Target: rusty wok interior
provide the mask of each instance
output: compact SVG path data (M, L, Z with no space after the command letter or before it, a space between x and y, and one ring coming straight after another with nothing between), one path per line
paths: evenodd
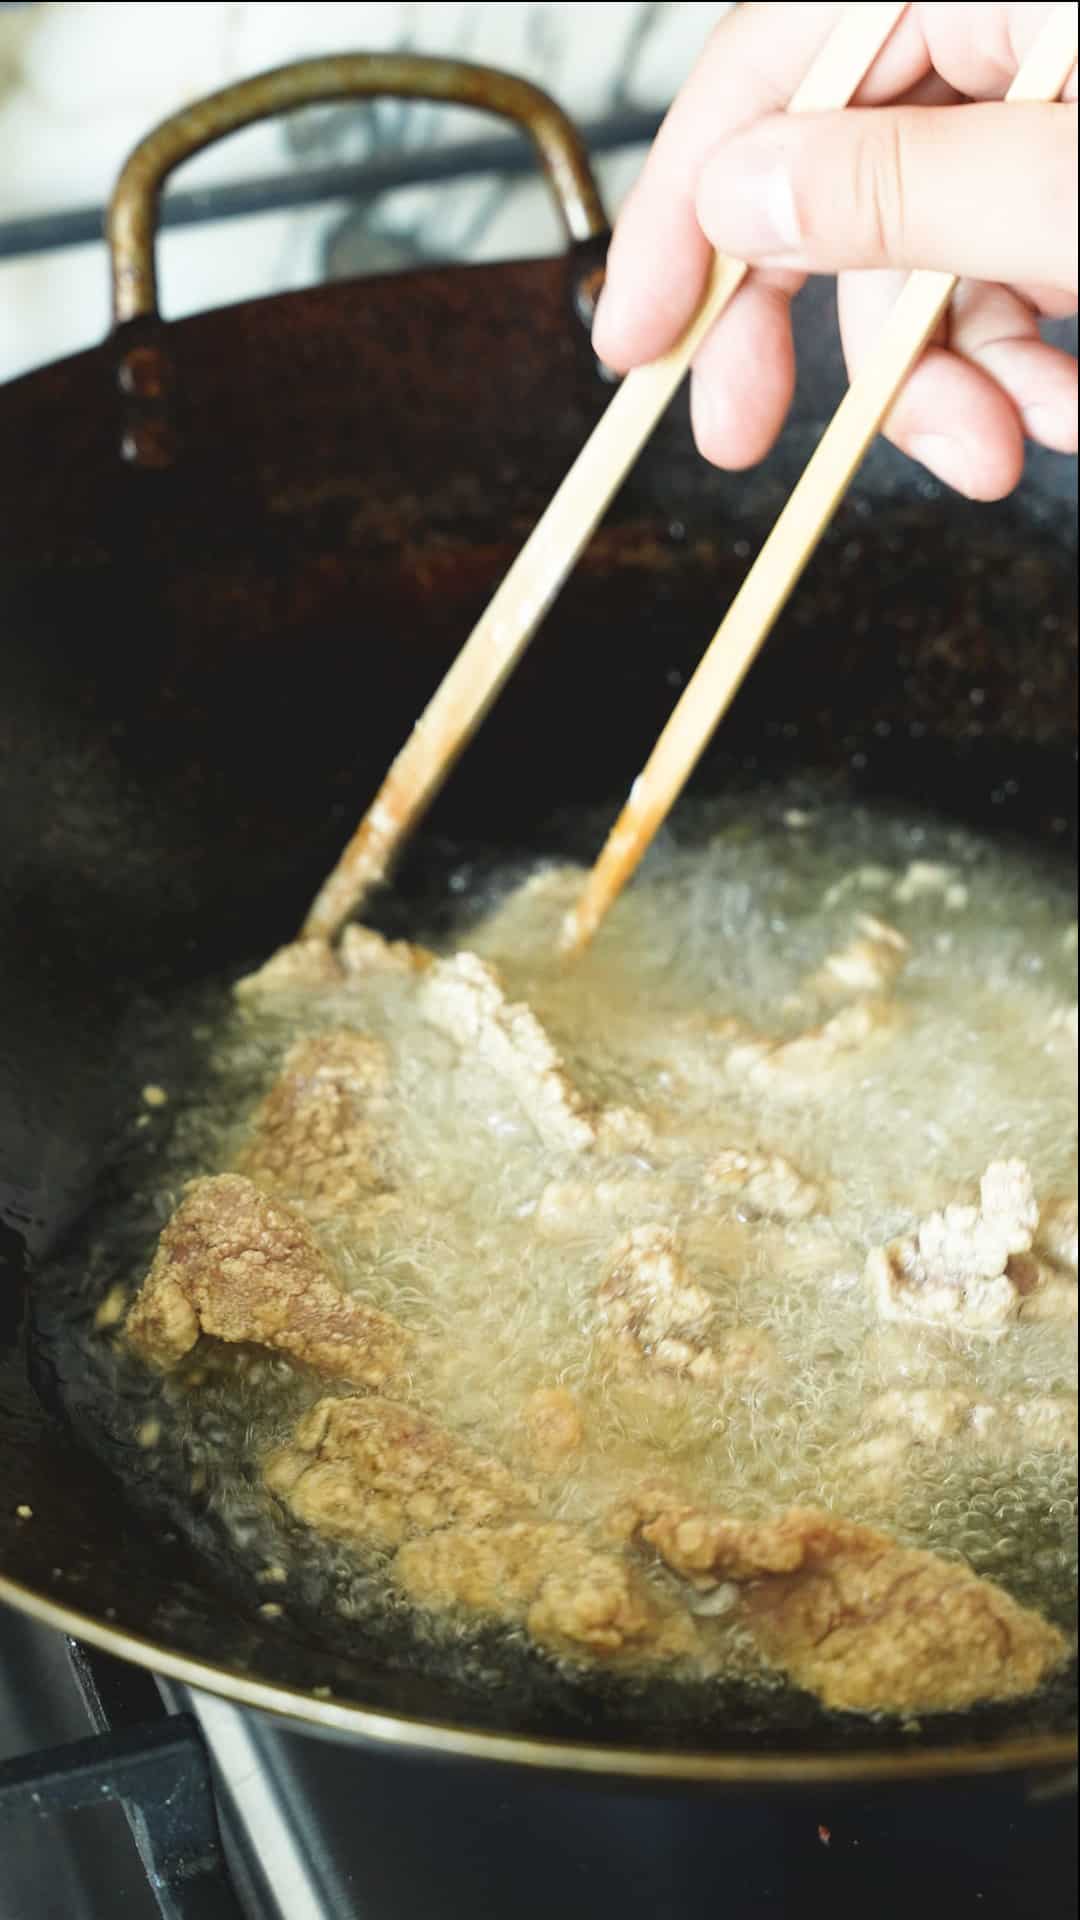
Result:
M925 1722L918 1735L793 1704L772 1720L742 1702L688 1723L659 1702L630 1718L601 1685L540 1684L531 1671L495 1690L440 1684L389 1639L317 1644L262 1618L227 1566L197 1557L93 1447L96 1409L58 1357L49 1329L89 1228L122 1187L153 1180L153 1158L129 1119L147 1077L183 1080L192 1043L168 1023L174 997L201 979L237 974L290 936L400 743L611 394L587 337L606 234L583 150L560 113L524 84L445 63L360 57L309 63L232 89L153 134L125 169L110 225L118 326L100 347L11 383L0 395L0 1482L0 1597L133 1659L337 1733L598 1771L726 1779L1068 1766L1075 1752L1073 1674L1030 1703ZM1034 450L1019 493L991 508L951 496L883 444L876 446L696 778L698 789L754 795L775 779L803 772L862 799L906 798L1069 861L1076 841L1076 462ZM828 288L817 284L797 303L800 391L781 446L751 474L707 470L693 449L683 397L650 442L493 715L445 790L374 923L405 931L450 838L482 862L507 851L569 852L564 810L619 802L843 390ZM393 91L460 99L516 118L535 138L567 220L568 250L552 260L431 270L298 292L168 324L156 314L152 265L155 194L172 165L231 126L315 99Z

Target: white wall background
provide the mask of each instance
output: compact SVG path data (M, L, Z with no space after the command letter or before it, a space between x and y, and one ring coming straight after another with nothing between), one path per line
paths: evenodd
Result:
M369 0L155 0L59 0L0 11L0 220L103 203L128 150L157 121L205 93L267 67L319 53L395 48L456 55L516 70L546 87L580 121L623 107L664 107L687 72L724 4L643 4L641 0L600 0L600 4L407 4ZM341 233L346 210L339 206L252 218L168 233L160 244L163 308L175 315L311 282L322 276L328 239ZM316 110L248 130L190 163L177 178L187 186L361 159L379 151L487 136L493 125L475 114L390 103ZM542 185L525 181L496 188L488 182L400 190L363 216L379 230L387 253L494 258L549 250L559 244L559 229ZM0 265L0 380L98 341L108 326L104 249L97 244ZM599 169L610 209L614 210L641 163L633 153L617 157Z

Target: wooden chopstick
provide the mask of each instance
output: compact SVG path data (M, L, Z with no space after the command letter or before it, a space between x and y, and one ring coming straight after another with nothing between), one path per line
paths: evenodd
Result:
M654 363L634 370L623 382L392 765L372 805L312 905L301 937L331 939L374 886L386 878L393 860L438 793L457 760L494 703L597 524L684 377L704 337L737 290L748 269L744 263L717 256L703 305L676 345ZM846 107L907 6L874 3L847 6L788 106L791 112L822 111Z
M562 948L572 955L586 946L638 864L682 790L818 544L842 496L902 384L937 327L957 285L955 275L920 270L910 274L874 348L851 385L676 706L607 841L564 928ZM1005 97L1011 102L1045 102L1057 99L1077 59L1076 7L1061 4L1052 13Z

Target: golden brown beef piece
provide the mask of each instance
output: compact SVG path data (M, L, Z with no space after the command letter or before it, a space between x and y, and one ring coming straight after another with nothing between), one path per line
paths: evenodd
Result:
M981 1179L979 1205L953 1204L923 1220L911 1234L872 1251L867 1262L867 1282L882 1319L918 1321L970 1333L996 1336L1011 1322L1022 1319L1075 1317L1075 1283L1031 1253L1040 1219L1029 1170L1021 1160L992 1162Z
M814 1525L819 1522L831 1540L839 1524L826 1514L798 1508L769 1520L741 1521L708 1509L681 1502L663 1487L648 1489L639 1504L641 1537L657 1548L667 1565L702 1591L725 1581L744 1582L763 1575L788 1574L800 1570L815 1547Z
M668 1215L687 1207L693 1191L689 1186L657 1175L641 1174L611 1179L552 1181L542 1191L535 1213L535 1227L540 1239L551 1242L585 1241L624 1222L647 1218L650 1212Z
M165 1370L177 1364L204 1333L227 1342L251 1342L270 1347L325 1373L360 1386L382 1386L402 1364L410 1336L392 1319L344 1294L335 1282L329 1262L306 1221L289 1206L273 1201L244 1177L229 1174L193 1180L161 1236L153 1264L126 1322L130 1344L151 1364Z
M426 950L407 942L392 942L370 929L356 925L345 928L338 949L321 940L300 940L278 950L259 969L238 981L233 991L240 1000L252 1000L281 994L314 993L342 988L351 981L375 973L410 975L422 972L433 958Z
M718 1193L735 1197L748 1213L789 1221L805 1220L822 1209L821 1187L808 1179L786 1158L776 1153L730 1148L715 1156L705 1174L706 1187Z
M582 1449L585 1437L584 1422L575 1396L565 1387L551 1386L537 1389L527 1397L523 1409L523 1429L526 1450L537 1470L549 1474L558 1471Z
M905 967L910 950L909 942L893 927L873 916L861 914L856 917L854 937L846 947L828 956L811 984L818 993L828 996L848 992L866 994L883 994L893 985Z
M717 1373L716 1362L705 1335L714 1308L710 1294L694 1282L685 1267L674 1232L658 1225L635 1227L608 1255L608 1273L597 1294L602 1318L613 1331L620 1348L654 1362L661 1370L689 1374L692 1378L710 1379Z
M318 1221L340 1213L370 1213L389 1204L381 1163L380 1128L385 1126L386 1097L390 1082L389 1054L381 1042L350 1028L333 1028L301 1039L286 1053L281 1074L253 1116L251 1138L237 1157L237 1170Z
M1057 1263L1045 1260L1034 1254L1017 1256L1009 1262L1008 1272L1020 1295L1018 1318L1024 1325L1043 1321L1076 1322L1078 1315L1078 1290L1076 1276Z
M577 1529L562 1525L520 1521L502 1527L443 1531L404 1545L394 1561L393 1576L415 1603L432 1611L463 1610L501 1621L521 1621L532 1638L558 1651L608 1657L631 1654L658 1661L690 1656L697 1650L697 1635L687 1614L655 1597L635 1570L616 1554L595 1548Z
M374 974L388 974L408 977L423 974L433 963L435 957L428 949L407 941L390 941L370 928L354 924L346 927L342 933L339 950L343 969L348 979L358 979Z
M356 1547L392 1550L409 1538L450 1527L488 1527L529 1512L535 1505L535 1492L501 1465L412 1408L378 1397L323 1398L300 1420L288 1444L264 1462L265 1482L296 1518L327 1537Z
M641 1537L656 1548L667 1565L700 1589L735 1582L742 1616L764 1657L832 1709L908 1713L960 1710L979 1703L1031 1693L1066 1657L1066 1641L1055 1627L970 1570L926 1551L904 1548L886 1534L814 1509L794 1509L772 1521L743 1522L705 1509L672 1503L641 1527Z
M596 1143L599 1154L615 1157L648 1157L662 1152L662 1146L653 1121L648 1114L638 1107L626 1105L614 1105L601 1108L596 1120Z
M344 971L337 953L329 944L319 940L296 941L278 950L254 972L237 981L233 990L238 1000L247 1001L280 994L312 993L340 986L344 979Z
M755 1092L782 1100L798 1100L818 1090L827 1076L857 1060L893 1035L902 1015L893 1002L860 998L823 1024L785 1041L765 1038L739 1039L727 1055L726 1069L729 1075Z
M639 1574L615 1554L594 1547L578 1529L535 1518L536 1492L495 1461L414 1409L373 1396L322 1400L301 1419L290 1442L264 1462L265 1484L300 1522L349 1547L395 1553L391 1577L417 1604L436 1612L464 1610L505 1623L522 1622L533 1637L548 1646L604 1654L643 1649L656 1658L671 1658L693 1650L694 1628L677 1607L655 1603Z
M673 1232L661 1226L643 1226L633 1229L609 1254L607 1275L597 1291L599 1311L621 1370L632 1375L649 1368L702 1383L719 1383L731 1376L769 1366L773 1351L767 1332L756 1328L722 1328L714 1323L714 1303L710 1295L691 1279Z
M459 1045L465 1055L475 1057L508 1085L545 1145L558 1151L584 1151L595 1145L598 1121L572 1080L546 1031L528 1005L509 1002L497 971L472 953L460 952L451 959L437 961L427 973L421 992L421 1008L426 1018Z
M601 1517L601 1536L609 1543L623 1547L641 1539L646 1526L668 1511L682 1509L689 1505L685 1491L677 1482L664 1476L658 1476L638 1483L631 1488Z
M536 1231L544 1241L585 1241L612 1225L643 1225L651 1220L705 1214L734 1205L743 1217L767 1218L788 1222L803 1222L823 1208L822 1189L785 1158L767 1149L730 1147L717 1152L714 1128L709 1138L691 1143L712 1154L700 1189L687 1177L665 1172L636 1171L592 1180L578 1179L551 1181L542 1192L535 1213ZM665 1136L653 1134L646 1152L653 1165L675 1157L689 1142L673 1131ZM600 1114L599 1153L608 1152L607 1114Z

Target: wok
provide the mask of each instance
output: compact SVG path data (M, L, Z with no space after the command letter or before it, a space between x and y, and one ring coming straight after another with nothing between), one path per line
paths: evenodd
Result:
M157 129L124 167L109 220L116 327L100 347L11 383L0 396L0 992L0 1232L0 1596L66 1631L170 1675L342 1736L589 1772L745 1783L1067 1768L1076 1756L1071 1679L1026 1705L925 1722L918 1733L825 1713L793 1693L771 1712L731 1696L686 1715L659 1696L628 1705L599 1682L575 1689L530 1668L451 1683L418 1663L402 1629L345 1643L262 1618L245 1576L192 1545L107 1440L102 1410L53 1334L80 1286L88 1237L121 1192L154 1187L154 1152L130 1121L146 1079L181 1085L197 1043L168 1012L194 982L237 973L291 933L392 755L608 398L586 330L605 245L603 218L579 140L551 101L510 77L430 60L356 56L301 64L232 88ZM776 777L805 772L861 798L896 795L1025 839L1034 859L1068 858L1075 820L1075 464L1035 451L1017 496L991 509L949 495L878 445L698 775L698 786L756 797ZM658 430L487 727L449 785L386 903L383 925L408 926L415 901L432 899L448 835L482 861L506 850L568 851L556 809L620 798L841 392L840 355L819 287L798 307L803 366L794 416L777 454L746 477L707 471L694 453L682 402ZM262 115L317 100L388 93L466 101L518 121L538 144L570 237L560 258L424 271L289 294L167 324L156 312L153 266L155 196L170 168L209 140Z

